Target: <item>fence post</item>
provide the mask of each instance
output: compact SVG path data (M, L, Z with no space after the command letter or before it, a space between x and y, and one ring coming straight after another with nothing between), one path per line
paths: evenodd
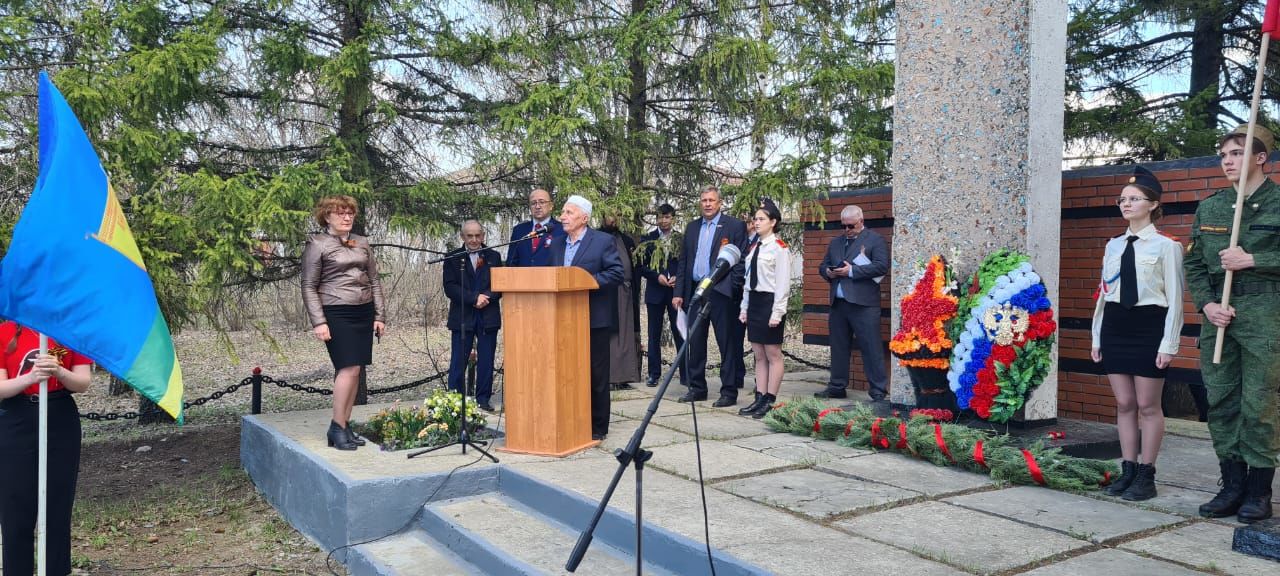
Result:
M263 380L262 375L262 371L260 367L254 367L251 378L252 382L251 414L257 415L261 413L261 402L262 384Z

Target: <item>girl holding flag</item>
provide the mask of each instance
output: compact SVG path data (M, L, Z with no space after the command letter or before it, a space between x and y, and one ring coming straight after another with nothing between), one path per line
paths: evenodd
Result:
M0 367L0 462L6 463L5 479L0 484L0 531L3 535L3 568L5 576L28 576L33 573L38 494L37 470L39 422L39 381L47 378L48 413L47 574L62 576L71 572L71 519L81 451L81 429L77 405L70 394L86 391L91 381L91 360L48 339L48 353L40 354L39 334L10 321L0 325L0 344L3 348L3 363Z

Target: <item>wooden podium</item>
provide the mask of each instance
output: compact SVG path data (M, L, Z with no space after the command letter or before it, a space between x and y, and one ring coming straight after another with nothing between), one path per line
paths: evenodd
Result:
M496 267L491 269L492 290L502 293L502 329L504 341L504 377L505 445L501 451L562 457L599 444L591 439L589 291L599 287L591 275L578 267Z

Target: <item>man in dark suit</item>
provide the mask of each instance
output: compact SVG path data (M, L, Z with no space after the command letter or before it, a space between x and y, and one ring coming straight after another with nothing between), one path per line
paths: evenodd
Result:
M460 258L444 262L443 270L443 287L450 302L447 325L452 335L448 388L463 392L465 371L474 341L477 353L475 397L480 409L492 412L491 400L497 337L501 324L500 293L491 292L490 269L503 265L499 252L484 246L485 232L480 223L474 220L468 220L463 223L460 235L464 246L448 254ZM460 256L465 252L473 252L466 256Z
M655 388L662 373L662 359L661 338L665 319L669 323L677 351L683 345L684 339L676 328L677 309L671 304L679 262L672 234L675 210L669 203L658 207L657 228L643 237L637 267L641 274L647 280L644 298L647 311L647 357L648 369L647 386ZM683 364L680 368L681 381L687 385L686 369Z
M535 266L550 266L551 247L563 241L564 237L564 230L560 222L551 217L552 203L550 194L545 190L539 188L532 191L529 196L529 203L531 220L517 224L512 230L511 241L513 242L508 249L507 265L520 267ZM544 230L550 231L545 235L535 238L527 238L530 234Z
M672 301L673 306L686 309L688 321L692 324L702 307L706 306L722 360L720 372L721 384L720 397L712 406L721 407L735 405L744 374L742 343L744 328L737 318L744 283L743 262L738 262L729 274L707 290L699 303L689 302L699 282L714 272L716 259L721 246L732 243L740 249L746 249L746 227L743 221L721 212L722 201L718 187L709 186L699 195L701 217L686 227ZM705 327L688 334L689 345L687 354L689 390L679 401L690 402L707 399L706 365L707 331Z
M829 344L831 353L830 380L826 390L814 394L821 398L846 398L849 379L850 351L851 339L856 338L869 386L869 395L874 402L884 400L888 394L884 344L881 337L880 280L888 273L890 265L889 247L883 237L865 227L863 212L859 207L851 205L842 209L841 216L844 235L831 241L819 269L820 275L830 283Z
M617 323L617 288L624 280L624 269L612 235L591 229L588 225L592 209L590 201L575 194L567 199L561 213L561 219L566 235L565 241L552 246L551 266L577 266L591 274L599 286L589 293L590 321L590 387L592 430L592 439L602 440L608 433L610 397L609 383L610 367L610 340Z

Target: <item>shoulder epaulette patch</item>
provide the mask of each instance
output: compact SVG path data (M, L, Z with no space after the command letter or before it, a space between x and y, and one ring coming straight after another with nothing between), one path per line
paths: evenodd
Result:
M787 248L788 246L783 240L779 238L775 238L776 242L779 246L783 248Z
M1228 233L1231 229L1227 226L1200 225L1200 232L1221 233Z
M1167 233L1163 231L1158 231L1159 234L1174 241L1174 242L1181 243L1179 238L1171 234Z

